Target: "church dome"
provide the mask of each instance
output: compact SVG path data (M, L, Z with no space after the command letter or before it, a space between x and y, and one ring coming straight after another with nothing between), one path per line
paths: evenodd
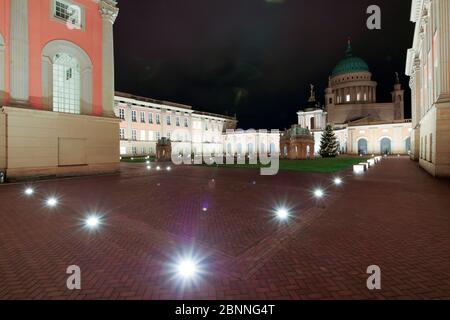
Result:
M346 57L337 64L332 73L332 76L335 76L349 73L362 72L370 72L369 67L367 63L362 59L353 55L353 53L350 41L349 40L348 47L346 53Z

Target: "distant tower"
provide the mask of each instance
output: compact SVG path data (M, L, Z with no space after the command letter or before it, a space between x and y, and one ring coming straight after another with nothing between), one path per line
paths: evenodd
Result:
M392 100L394 104L394 119L397 120L403 120L404 118L404 90L402 90L402 87L400 81L398 72L396 72L396 80L394 85L394 89L392 92Z
M310 87L310 96L306 107L302 108L302 110L298 112L298 123L301 128L312 130L322 130L325 128L327 115L324 111L319 101L317 101L315 94L315 86L311 84Z
M331 77L329 77L328 87L326 88L325 93L325 108L326 112L329 112L330 109L334 107L335 103L335 95L334 95L331 83Z

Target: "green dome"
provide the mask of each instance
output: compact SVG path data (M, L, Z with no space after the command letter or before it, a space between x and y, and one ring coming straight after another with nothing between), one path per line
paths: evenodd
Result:
M360 72L369 72L369 67L366 62L362 59L353 55L351 44L349 41L348 47L346 53L346 57L337 64L332 73L333 76L349 73Z

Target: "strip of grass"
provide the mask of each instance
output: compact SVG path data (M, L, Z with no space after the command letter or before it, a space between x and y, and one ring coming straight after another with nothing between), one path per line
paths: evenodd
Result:
M155 159L155 157L149 157L151 158L143 157L122 157L121 160L121 162L130 163L144 163L149 160L152 161L156 160Z
M280 160L280 171L296 171L300 172L321 173L333 173L341 171L350 168L354 165L367 160L367 158L351 157L339 157L337 158L330 158L310 160ZM259 164L255 165L247 164L235 164L233 165L215 165L214 167L232 168L253 169L258 169L262 167L269 167Z

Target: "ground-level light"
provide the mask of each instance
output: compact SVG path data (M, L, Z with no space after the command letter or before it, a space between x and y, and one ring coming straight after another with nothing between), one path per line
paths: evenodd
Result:
M51 197L46 200L46 204L47 206L52 208L57 206L58 202L58 201L55 197Z
M276 211L277 217L280 220L285 220L289 218L289 211L285 208L281 208Z
M315 197L320 199L321 198L324 196L324 191L321 189L319 188L314 191L314 195Z
M338 186L342 185L343 182L341 178L340 177L336 177L334 180L334 184Z
M361 165L357 164L359 165L354 165L353 167L353 171L354 173L360 175L358 174L363 174L365 171L365 166L363 165Z
M101 218L96 215L89 215L85 220L85 226L90 229L92 230L96 229L100 226L101 222Z
M25 194L28 196L30 196L34 194L34 189L30 187L29 187L25 189Z

